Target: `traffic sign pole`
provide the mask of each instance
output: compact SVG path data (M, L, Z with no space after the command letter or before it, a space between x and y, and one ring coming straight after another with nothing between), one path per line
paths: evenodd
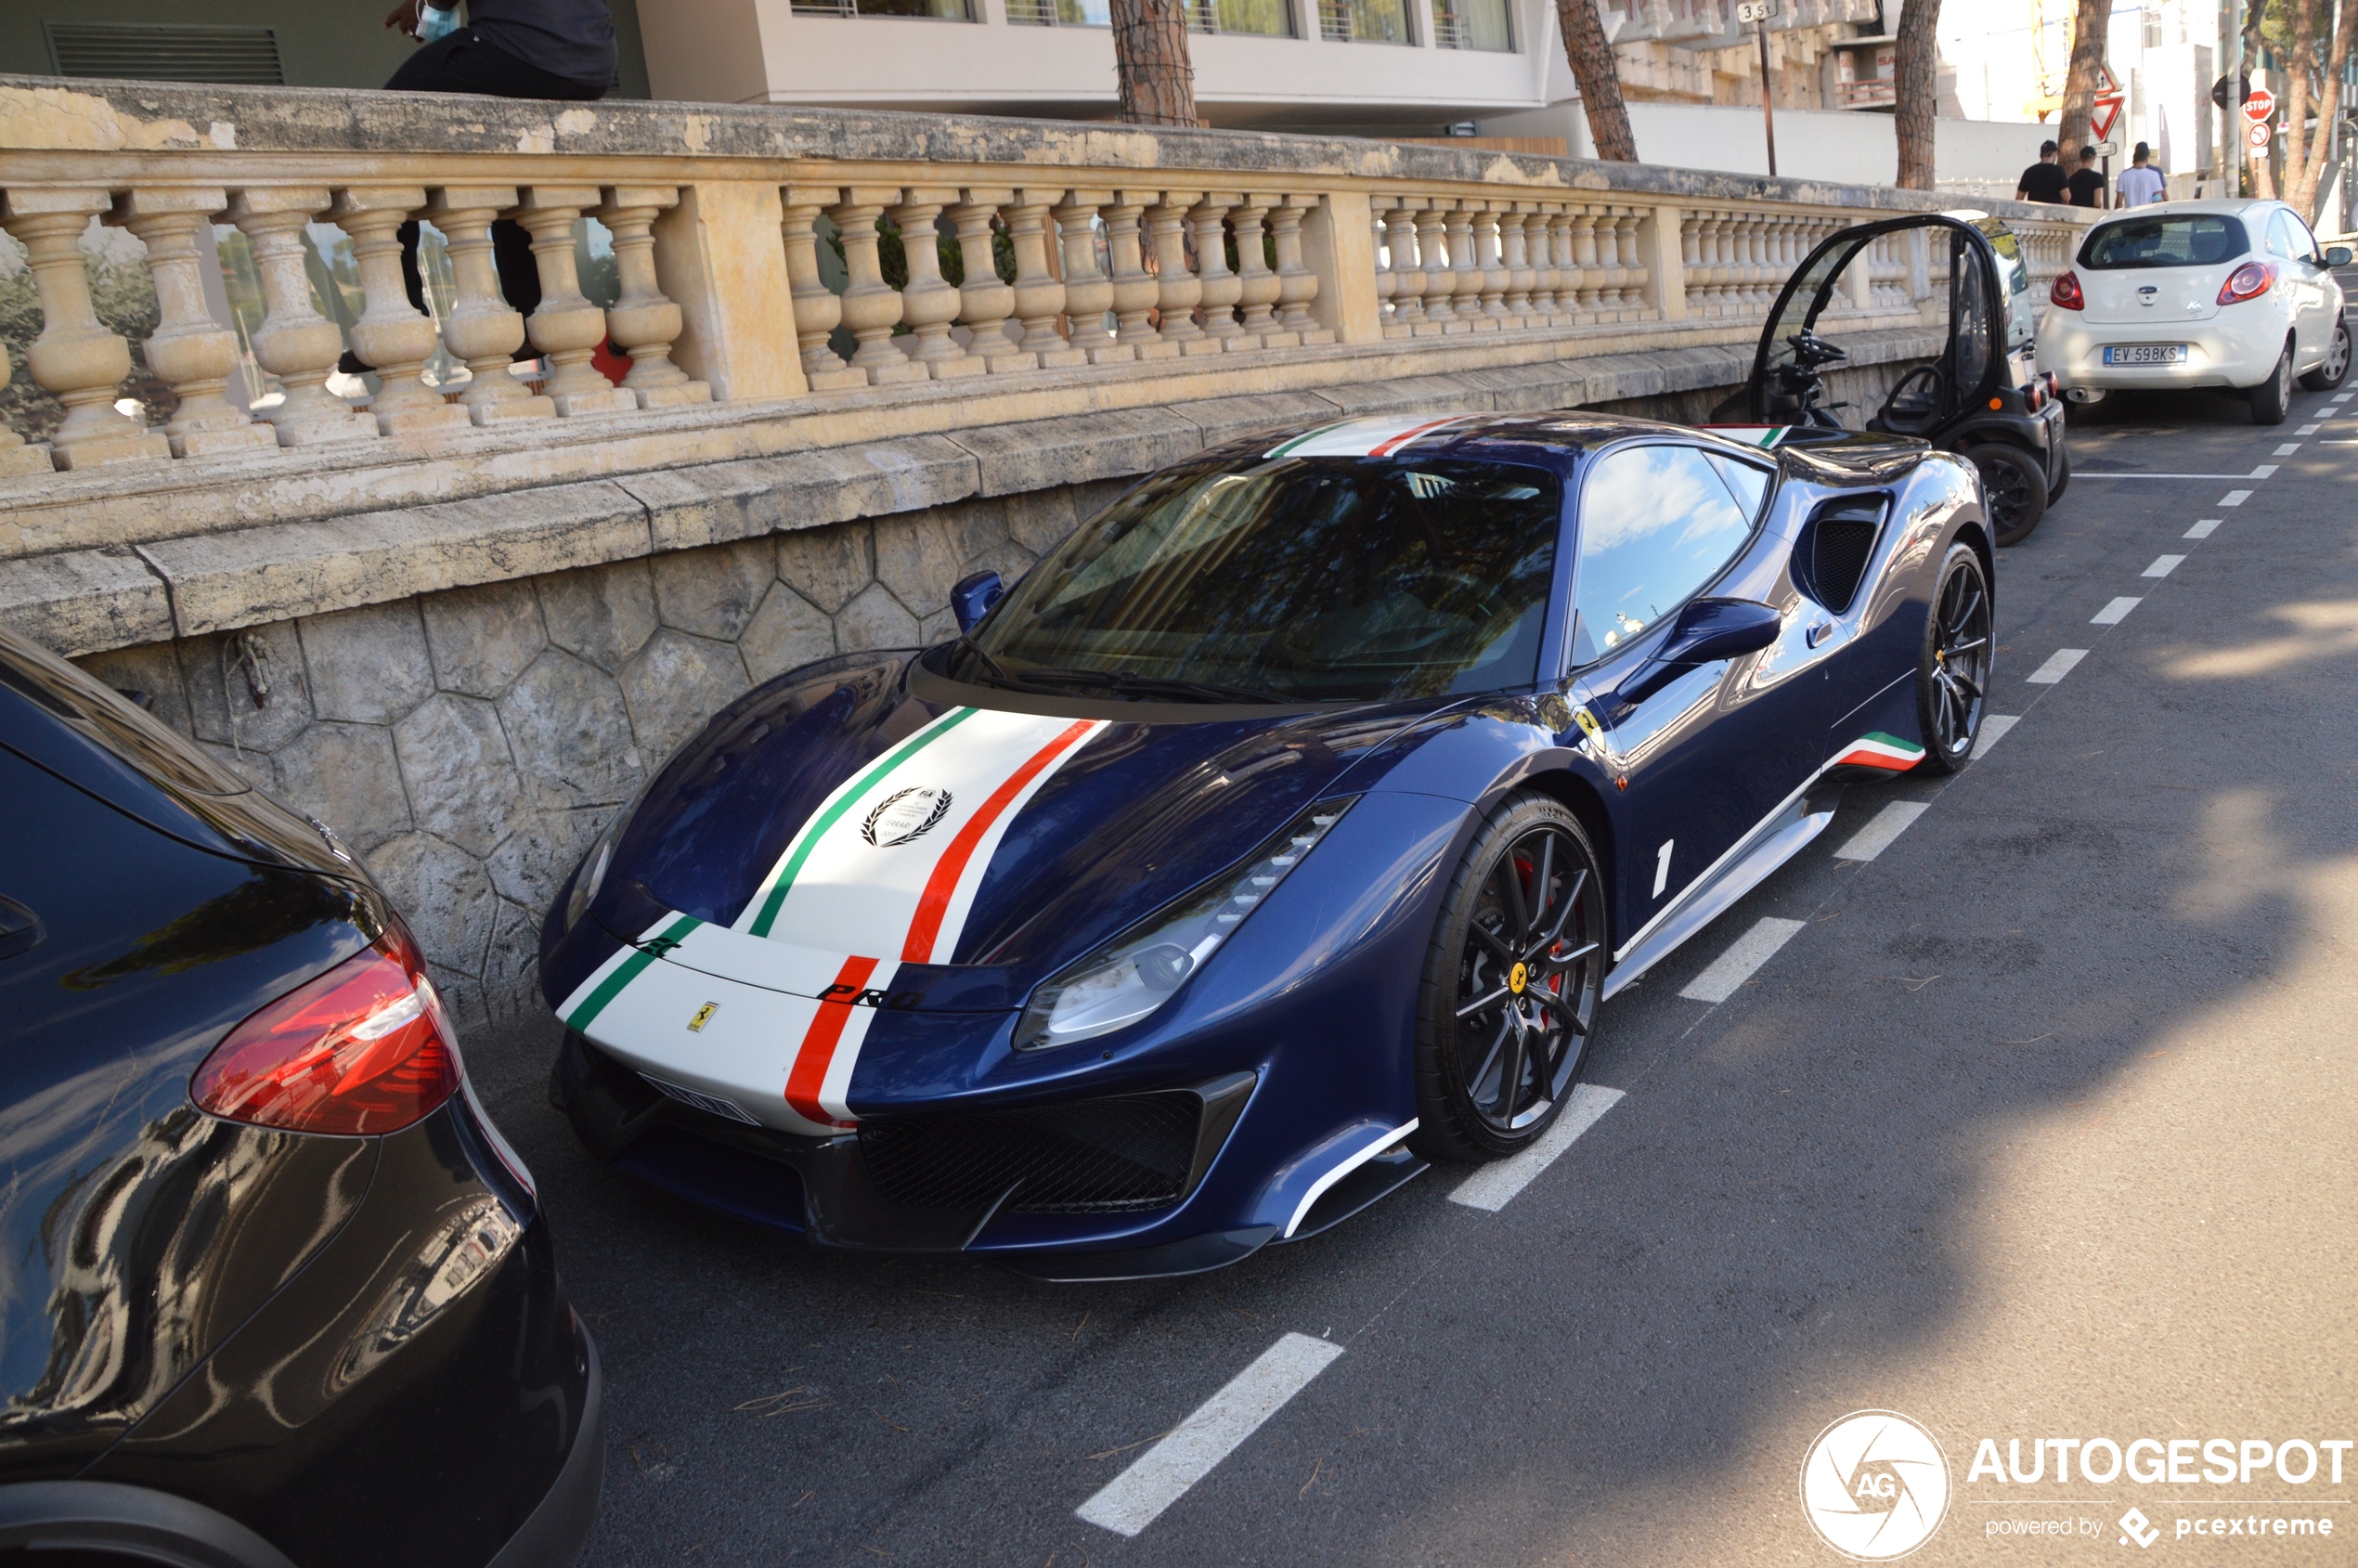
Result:
M1738 8L1738 23L1750 22L1756 26L1759 56L1765 133L1769 174L1772 178L1778 175L1774 141L1772 92L1767 27L1768 21L1778 15L1780 0L1741 0Z

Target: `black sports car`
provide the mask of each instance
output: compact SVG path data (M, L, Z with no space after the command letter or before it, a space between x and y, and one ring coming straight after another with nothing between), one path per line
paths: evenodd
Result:
M419 951L382 895L323 827L286 812L104 686L0 630L0 1562L358 1568L557 1568L572 1560L596 1511L603 1460L600 1382L594 1348L565 1300L530 1175L480 1109Z

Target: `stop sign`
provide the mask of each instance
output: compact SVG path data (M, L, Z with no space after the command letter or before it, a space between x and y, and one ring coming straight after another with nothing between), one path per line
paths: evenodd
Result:
M2276 105L2273 92L2263 86L2253 88L2243 107L2243 112L2248 119L2256 123L2267 121L2273 117Z

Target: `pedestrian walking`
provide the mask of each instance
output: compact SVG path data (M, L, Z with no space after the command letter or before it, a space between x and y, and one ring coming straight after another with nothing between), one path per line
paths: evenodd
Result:
M2118 183L2120 207L2131 207L2158 202L2166 200L2166 182L2161 173L2148 164L2151 155L2149 144L2140 141L2133 149L2131 166L2123 172Z
M2060 163L2058 144L2052 140L2042 142L2038 162L2026 169L2018 182L2016 200L2055 204L2066 204L2067 177Z
M2079 207L2103 209L2108 205L2104 176L2096 167L2098 154L2092 146L2082 146L2079 155L2080 167L2068 177L2067 184L2069 204Z

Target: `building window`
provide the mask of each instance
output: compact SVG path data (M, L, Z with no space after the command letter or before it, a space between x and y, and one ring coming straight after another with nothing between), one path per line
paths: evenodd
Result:
M1405 0L1319 0L1320 37L1330 42L1362 41L1404 45L1412 44Z
M1507 0L1432 0L1433 40L1438 47L1511 53L1514 46L1510 31Z
M791 13L797 16L912 18L967 21L973 19L966 0L792 0Z
M1006 0L1007 19L1011 24L1021 25L1100 27L1110 27L1109 0Z
M1187 0L1189 31L1211 35L1222 33L1283 37L1295 36L1290 0Z
M2142 15L2143 23L2142 37L2143 46L2147 49L2155 49L2163 46L2163 16L2157 7L2149 4L2144 9Z

